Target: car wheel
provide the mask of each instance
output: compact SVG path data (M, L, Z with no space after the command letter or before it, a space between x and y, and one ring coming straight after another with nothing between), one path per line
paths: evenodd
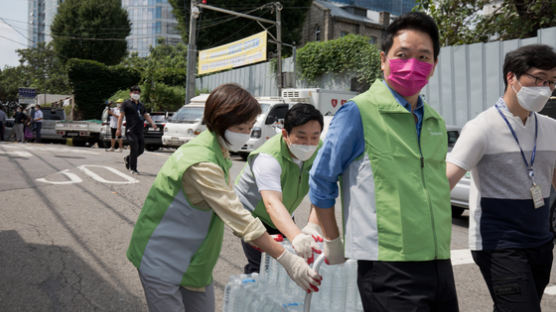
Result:
M110 146L109 141L102 140L98 140L98 144L99 148L108 148Z
M160 146L154 145L149 145L145 147L148 151L155 151L159 150Z
M460 217L463 213L465 209L461 207L453 206L452 207L452 217Z
M240 153L240 155L243 161L246 161L248 157L249 153L242 153L244 152Z

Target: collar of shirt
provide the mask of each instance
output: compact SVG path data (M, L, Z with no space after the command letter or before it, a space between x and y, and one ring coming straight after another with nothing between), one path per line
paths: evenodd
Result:
M503 98L504 97L500 97L496 103L495 106L506 112L510 113L511 115L512 116L513 116ZM529 112L529 116L531 116L531 114L533 113Z
M424 104L420 96L418 98L417 105L413 113L417 118L416 128L419 139L421 130L423 117L424 113ZM398 93L396 91L389 87L389 86L384 79L383 81L384 85L388 88L398 103L411 113L412 112L410 103Z

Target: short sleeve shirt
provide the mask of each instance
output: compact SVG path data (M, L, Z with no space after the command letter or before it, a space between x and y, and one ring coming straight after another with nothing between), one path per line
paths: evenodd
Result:
M143 115L145 114L145 110L144 105L140 102L136 103L129 99L122 103L121 110L124 112L126 120L126 132L132 132L138 134L142 133L143 129Z
M110 115L110 127L113 128L117 128L118 117L115 117L118 116L120 113L120 109L117 107L115 107L110 109L112 113L116 115L116 116L112 115Z
M549 229L549 202L551 182L556 164L556 142L553 137L556 132L556 120L537 114L538 130L535 160L533 166L536 184L540 186L545 203L544 207L535 209L530 190L532 183L518 146L508 126L500 114L502 112L514 130L529 164L535 142L535 115L529 116L524 124L521 119L510 112L501 98L497 104L501 112L495 107L491 107L466 124L452 151L447 155L447 161L463 169L471 171L472 177L469 200L470 213L469 242L471 250L493 250L507 248L535 248L554 239Z

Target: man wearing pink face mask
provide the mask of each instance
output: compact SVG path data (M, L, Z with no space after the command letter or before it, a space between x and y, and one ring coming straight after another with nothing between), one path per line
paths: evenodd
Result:
M401 16L388 26L381 53L381 63L384 79L375 81L368 91L355 97L338 111L331 122L325 141L314 162L310 174L310 198L322 227L325 240L324 252L329 264L343 263L346 257L358 260L358 275L357 282L365 311L459 311L450 257L451 215L449 184L445 174L445 160L447 149L447 134L444 120L419 97L419 93L433 73L440 50L438 28L430 16L415 11ZM340 181L341 199L344 217L344 234L341 238L334 214L335 200L338 194L337 181Z

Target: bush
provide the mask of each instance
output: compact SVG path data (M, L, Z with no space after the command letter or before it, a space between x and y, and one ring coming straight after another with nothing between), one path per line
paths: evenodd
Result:
M300 73L302 78L314 83L318 78L327 73L342 73L347 74L351 73L361 82L371 83L376 79L382 76L380 68L380 53L375 45L369 43L369 38L363 36L350 34L341 38L324 42L309 42L302 48L298 50L296 60Z
M104 102L117 91L123 89L127 89L131 86L138 83L140 79L140 74L136 70L119 65L113 66L107 66L99 62L91 60L75 59L68 60L68 74L73 90L77 107L80 114L83 119L98 119L100 116L105 106Z

